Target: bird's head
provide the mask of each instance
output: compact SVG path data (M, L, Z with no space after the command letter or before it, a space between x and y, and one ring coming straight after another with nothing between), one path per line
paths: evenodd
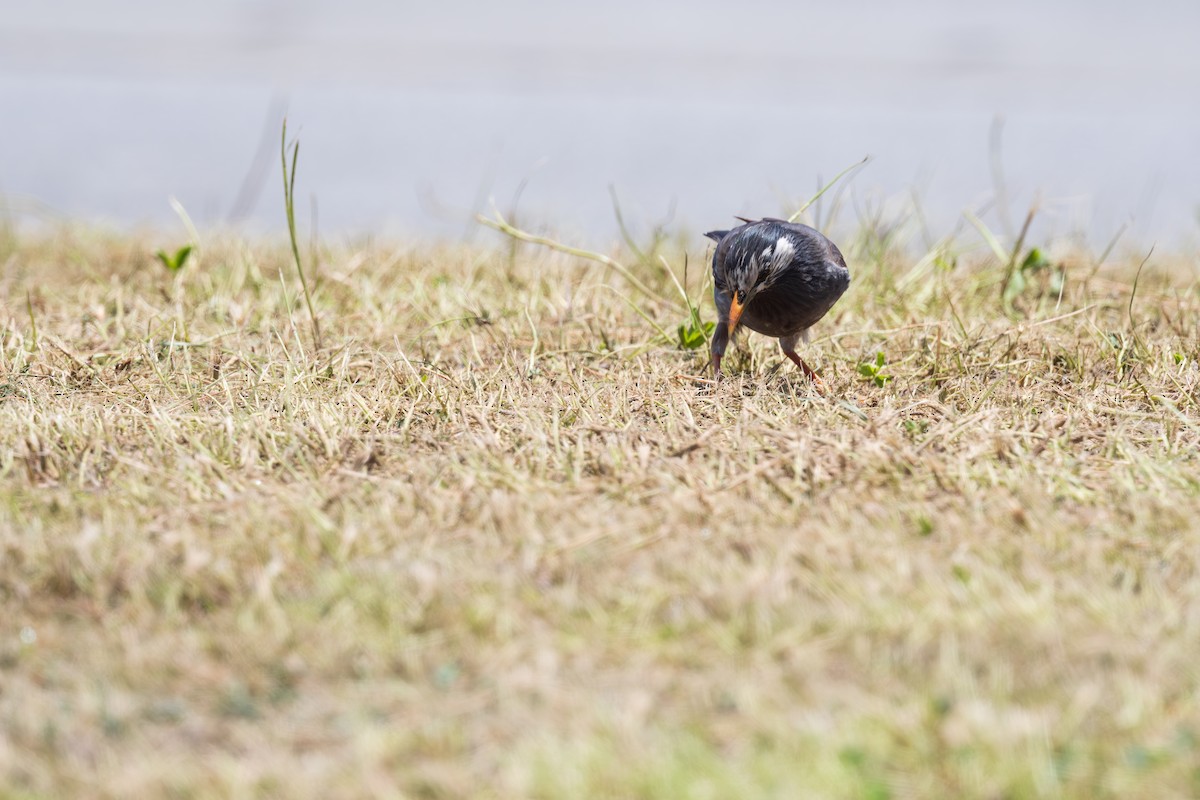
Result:
M767 242L756 241L749 247L728 248L727 252L721 252L720 246L714 256L715 273L720 272L724 287L731 297L729 320L729 328L731 332L736 329L744 310L760 292L772 285L781 272L791 261L796 252L794 246L787 237L781 236ZM730 231L715 231L705 234L719 243Z

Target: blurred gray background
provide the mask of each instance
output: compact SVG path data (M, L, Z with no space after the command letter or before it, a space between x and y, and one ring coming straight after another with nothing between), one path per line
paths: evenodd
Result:
M302 143L298 196L318 201L320 234L464 236L471 213L493 195L505 210L517 203L522 221L604 241L616 234L608 186L616 187L627 217L639 232L674 213L672 225L698 231L728 223L732 214L776 214L867 153L874 159L855 176L840 219L846 225L882 206L900 208L918 192L935 236L994 195L988 133L1002 116L1002 163L1015 224L1034 196L1042 198L1041 233L1083 234L1101 245L1126 221L1132 240L1193 241L1200 202L1200 2L1167 0L1137 5L1107 0L867 3L646 1L566 2L349 2L82 0L35 3L0 0L0 190L11 215L60 215L121 226L180 226L167 200L176 196L200 226L238 225L253 231L283 231L277 125L284 111ZM987 220L1004 225L995 208Z

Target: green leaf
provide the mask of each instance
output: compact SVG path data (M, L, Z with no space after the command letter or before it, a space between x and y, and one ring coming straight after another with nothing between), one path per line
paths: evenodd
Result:
M1040 248L1034 247L1029 252L1023 261L1020 267L1021 271L1028 271L1035 270L1050 266L1051 262L1046 258Z
M699 349L705 345L708 337L715 327L715 323L711 322L704 323L698 327L695 321L688 323L681 323L677 328L677 337L679 345L682 349L691 350Z
M883 374L883 370L885 363L885 355L881 352L877 352L874 363L866 362L861 363L857 366L857 370L861 376L873 382L876 387L883 388L888 381L892 380L892 376Z
M172 272L178 272L186 263L193 249L192 245L185 245L177 250L173 255L169 255L163 250L158 250L155 254L165 268Z

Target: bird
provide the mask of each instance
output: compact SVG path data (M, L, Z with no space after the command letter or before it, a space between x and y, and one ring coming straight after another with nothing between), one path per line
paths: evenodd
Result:
M737 217L743 224L730 230L714 230L703 234L716 242L712 265L714 299L719 318L711 341L711 365L716 378L721 377L721 361L730 338L740 326L778 339L781 349L815 385L821 386L820 378L796 352L795 346L800 339L808 342L808 329L825 316L850 285L850 274L843 256L837 246L820 232L806 225L770 218L755 220Z

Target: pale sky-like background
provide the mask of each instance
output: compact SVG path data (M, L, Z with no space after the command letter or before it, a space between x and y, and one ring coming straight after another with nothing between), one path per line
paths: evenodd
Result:
M867 153L874 158L854 179L841 222L886 198L899 204L916 188L936 235L993 195L988 131L1003 116L1002 155L1014 218L1040 196L1045 233L1083 232L1101 244L1127 220L1132 240L1194 242L1200 229L1200 3L1193 0L969 3L917 0L901 3L710 2L430 2L231 0L188 4L145 0L0 2L0 195L10 215L34 217L49 213L124 227L180 227L168 201L176 196L202 227L235 224L253 231L283 231L277 140L282 111L302 143L298 191L305 205L315 195L322 235L464 236L471 210L492 195L507 209L520 188L521 219L604 241L616 235L608 186L616 186L627 217L641 231L674 210L673 224L695 232L727 224L733 214L773 215Z

